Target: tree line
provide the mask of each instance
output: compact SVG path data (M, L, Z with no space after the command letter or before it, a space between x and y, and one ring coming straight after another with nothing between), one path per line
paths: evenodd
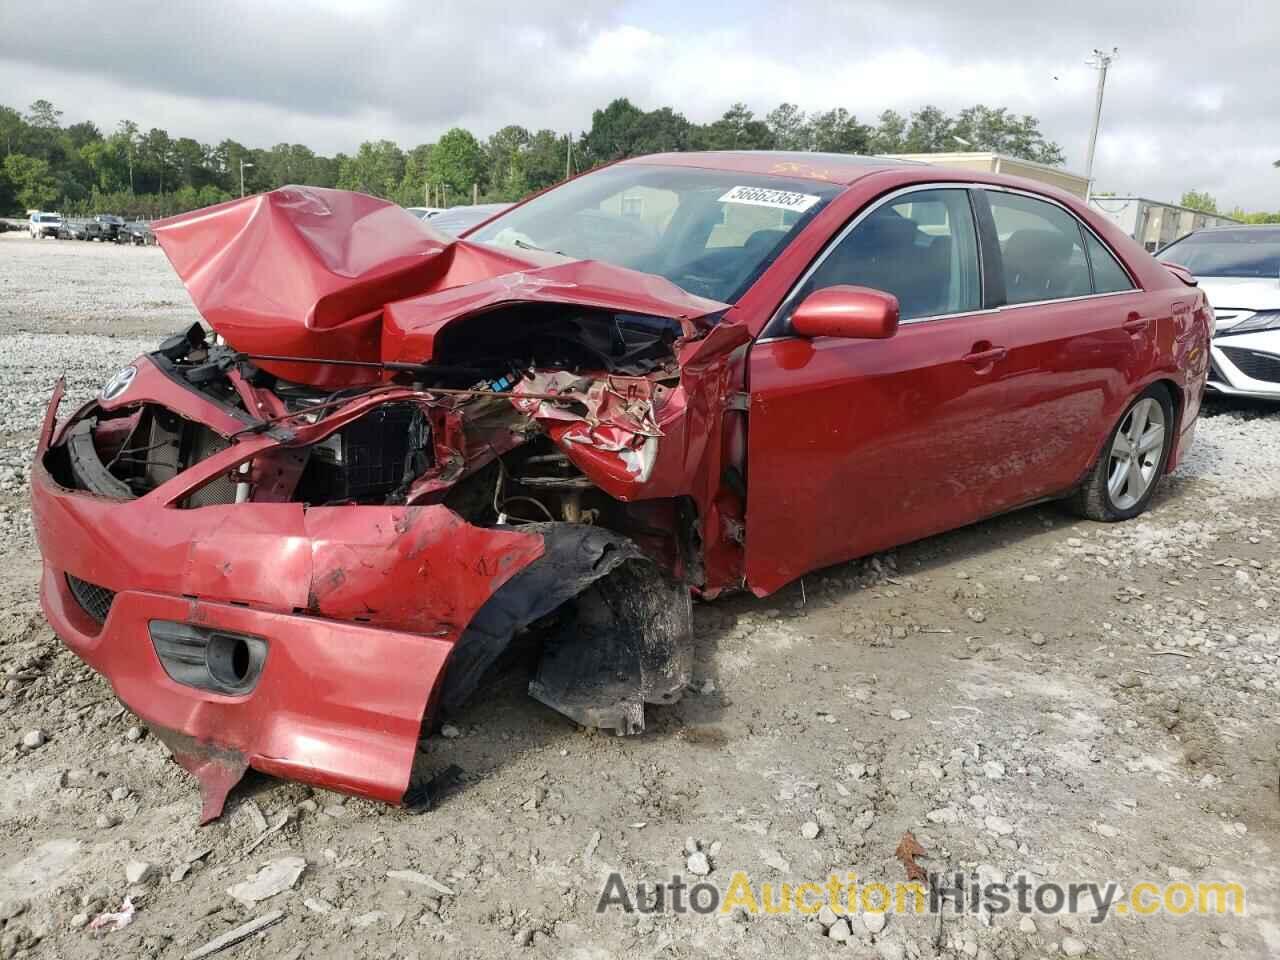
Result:
M251 148L229 138L213 145L123 120L109 133L88 120L63 126L62 111L46 100L36 100L24 111L0 105L0 213L49 208L70 215L110 213L147 217L164 216L224 201L240 194L260 192L292 183L357 190L410 206L516 200L582 170L622 158L654 152L719 149L780 149L865 154L991 151L1053 165L1063 163L1062 148L1042 135L1037 118L979 104L950 115L932 104L906 115L885 110L874 123L864 123L844 108L808 113L787 102L759 117L741 102L710 123L694 123L670 106L644 111L623 97L593 112L590 128L576 136L509 124L483 140L464 128L454 127L435 140L406 150L391 140L366 141L352 154L321 155L302 144L279 143L269 148Z
M1280 224L1280 212L1247 212L1238 205L1230 211L1221 211L1215 198L1209 193L1190 189L1182 195L1178 205L1188 208L1214 214L1222 213L1239 221L1250 224Z

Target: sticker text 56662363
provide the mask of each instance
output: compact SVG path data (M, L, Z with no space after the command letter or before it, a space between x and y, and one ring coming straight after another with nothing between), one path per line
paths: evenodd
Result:
M721 203L736 203L802 212L807 210L820 200L820 196L776 189L740 185L734 187L719 198Z

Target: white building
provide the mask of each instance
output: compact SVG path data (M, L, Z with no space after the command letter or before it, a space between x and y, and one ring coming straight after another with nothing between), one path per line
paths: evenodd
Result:
M1162 248L1174 240L1202 227L1227 225L1240 222L1226 215L1208 213L1177 205L1135 196L1121 196L1095 195L1090 200L1090 205L1109 219L1152 252Z
M1083 198L1087 195L1088 181L1084 176L1053 166L991 152L952 152L944 153L890 155L892 158L924 162L939 166L1016 176L1049 184Z

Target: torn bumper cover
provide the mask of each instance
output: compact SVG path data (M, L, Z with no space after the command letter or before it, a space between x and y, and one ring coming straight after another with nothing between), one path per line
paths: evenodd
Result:
M577 630L575 620L559 628L530 692L580 722L628 734L643 729L643 702L672 703L688 682L692 654L688 588L665 580L631 542L609 531L584 525L554 524L487 530L466 524L445 506L303 508L294 504L244 504L177 511L149 497L114 504L61 488L38 462L33 475L33 503L44 562L40 596L50 625L71 649L110 681L119 699L151 727L202 785L202 823L219 815L227 793L248 769L388 802L400 802L409 788L417 744L437 704L458 708L517 631L597 584L611 596L633 589L637 616L613 618L605 598L585 605L591 630ZM409 622L413 629L390 629L369 620Z
M424 716L438 696L450 653L471 618L506 581L543 555L542 539L513 530L485 531L467 526L445 507L328 507L305 511L299 504L240 504L192 510L167 509L157 496L116 504L60 488L38 462L32 481L33 506L44 562L40 596L53 629L74 652L109 679L119 698L171 746L178 761L200 779L204 798L202 820L217 817L228 790L247 768L390 802L399 802L407 789ZM350 598L395 605L394 592L418 600L411 631L356 621ZM186 626L190 636L173 638L175 624Z
M228 792L248 769L389 802L401 802L421 785L417 745L439 709L459 708L518 633L537 625L543 652L529 688L532 696L578 722L627 735L644 729L644 705L674 703L689 681L692 657L691 585L709 584L695 547L718 525L712 501L727 354L745 338L732 324L695 329L686 314L714 308L652 278L598 265L554 264L545 283L539 267L427 237L370 198L286 192L185 217L157 232L202 312L228 342L208 343L198 327L134 362L94 400L58 424L61 385L50 402L32 471L33 515L44 564L40 595L48 621L66 644L111 683L120 699L153 729L202 786L202 823L219 815ZM293 254L311 286L295 304L267 297L252 264L270 260L283 276ZM422 368L395 381L329 363L343 356L386 357L389 339L398 357ZM357 239L371 203L384 261L332 262ZM473 344L499 344L502 378L466 388L431 376L462 376L490 362ZM248 362L247 349L311 356L323 364ZM510 359L568 342L551 367ZM255 296L281 313L250 317ZM231 289L233 305L210 301Z

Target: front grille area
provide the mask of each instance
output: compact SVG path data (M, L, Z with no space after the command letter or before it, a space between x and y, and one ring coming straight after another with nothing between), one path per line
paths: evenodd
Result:
M115 592L67 574L66 578L69 588L80 605L89 616L99 624L104 624L111 607L115 596Z
M1256 380L1280 384L1280 357L1273 356L1238 347L1220 347L1224 355L1247 376Z

